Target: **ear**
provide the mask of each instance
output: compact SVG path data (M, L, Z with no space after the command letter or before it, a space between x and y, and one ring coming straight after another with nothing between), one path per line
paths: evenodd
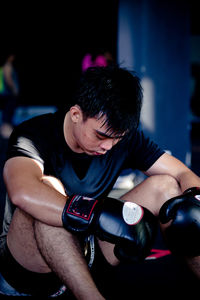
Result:
M82 116L83 117L81 108L77 105L75 105L71 107L70 110L70 115L72 122L76 123L81 120L82 120Z

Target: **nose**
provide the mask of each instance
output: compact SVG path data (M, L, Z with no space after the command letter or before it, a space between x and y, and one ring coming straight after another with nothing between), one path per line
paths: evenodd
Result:
M113 139L108 139L104 140L101 144L102 145L100 145L102 150L107 151L111 149L115 143Z

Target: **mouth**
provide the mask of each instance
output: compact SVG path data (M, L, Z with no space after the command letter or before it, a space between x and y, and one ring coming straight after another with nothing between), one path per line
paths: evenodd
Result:
M91 151L87 151L87 153L91 155L96 156L104 155L106 152L101 153L103 152Z
M104 152L105 153L93 152L95 156L96 154L97 156L100 155L104 155L106 153Z

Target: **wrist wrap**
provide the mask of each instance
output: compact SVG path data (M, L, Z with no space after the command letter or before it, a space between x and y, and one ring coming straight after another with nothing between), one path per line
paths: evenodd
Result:
M62 219L64 228L70 231L75 232L84 232L88 231L94 217L94 211L98 202L98 200L78 195L74 195L70 197L69 198L66 203L62 214Z

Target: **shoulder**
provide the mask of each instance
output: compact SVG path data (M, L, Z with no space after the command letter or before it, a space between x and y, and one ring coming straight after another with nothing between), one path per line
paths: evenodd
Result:
M47 144L53 140L55 136L57 136L59 129L59 121L60 123L60 131L62 131L62 121L57 117L57 113L47 113L49 114L45 114L38 116L34 117L23 122L14 128L9 140L9 146L14 145L16 146L19 145L19 141L23 141L23 143L21 143L21 147L24 143L24 141L28 141L28 140L36 145L45 144L43 145Z

